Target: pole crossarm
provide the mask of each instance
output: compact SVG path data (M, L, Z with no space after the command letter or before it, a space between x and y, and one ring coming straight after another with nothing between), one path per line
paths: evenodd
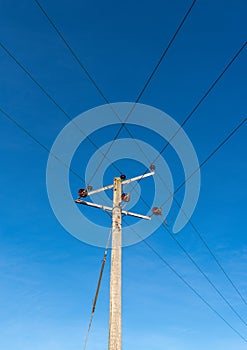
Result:
M127 180L122 181L122 184L128 184L135 181L140 180L147 177L155 175L155 171L151 171L151 172L138 176L135 177Z
M78 199L74 201L79 204L80 204L97 208L107 211L111 211L112 213L113 208L106 206L90 202L85 201ZM122 214L135 217L147 220L151 220L151 218L150 216L146 216L144 215L131 212L122 210L121 212Z
M147 177L152 176L156 173L153 171L139 176L126 180L125 180L120 183L124 184L128 184L134 181L140 180ZM92 195L93 194L98 193L112 188L115 186L112 184L107 186L94 190L88 192L88 196Z

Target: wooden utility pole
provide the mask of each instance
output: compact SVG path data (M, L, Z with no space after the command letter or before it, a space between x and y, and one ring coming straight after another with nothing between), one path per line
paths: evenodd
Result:
M112 222L112 240L111 263L110 286L110 308L109 331L109 335L108 350L122 350L122 290L121 286L122 266L122 217L121 208L122 182L120 178L114 178L113 197Z
M75 202L81 204L101 209L112 212L112 240L111 263L110 288L110 306L109 329L108 350L122 350L122 271L122 215L131 216L150 221L151 217L123 210L121 205L122 201L122 185L127 185L133 181L137 181L155 174L152 170L151 172L126 180L125 181L126 176L122 174L121 178L118 177L114 178L114 183L110 185L94 190L81 189L78 191L79 197ZM106 206L86 201L81 199L99 192L111 189L113 188L113 208Z

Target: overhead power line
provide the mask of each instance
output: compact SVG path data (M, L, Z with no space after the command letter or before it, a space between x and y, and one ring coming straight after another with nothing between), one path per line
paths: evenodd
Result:
M104 94L98 85L84 65L63 35L42 5L40 3L38 0L34 0L51 25L74 58L81 68L86 75L95 87L101 96L104 100L110 107L113 112L121 123L121 126L113 140L111 142L108 148L105 153L91 177L89 182L92 182L98 170L101 166L105 158L108 154L114 143L118 137L122 129L125 128L128 133L130 137L134 139L133 135L131 134L126 126L127 121L144 92L146 90L152 79L169 50L173 44L178 34L181 30L185 22L197 1L198 0L194 0L188 9L186 13L179 24L168 44L162 53L158 61L154 67L146 82L144 86L139 93L135 103L123 122L122 121L112 106L108 99ZM138 145L140 152L143 152L142 148Z
M247 340L222 316L217 311L217 310L212 307L191 285L167 262L146 240L144 240L144 242L159 258L172 272L176 274L176 275L183 283L187 285L187 287L193 291L193 293L197 295L204 303L207 306L220 318L240 337L246 342L247 342ZM1 113L4 115L20 129L28 135L32 140L38 144L45 150L49 153L50 153L49 149L43 144L26 129L21 125L11 116L7 113L1 108L0 109ZM68 169L74 173L74 171L70 168ZM76 176L80 177L79 175L75 173ZM135 230L135 234L139 235ZM55 155L52 155L57 158L59 158ZM63 164L66 166L68 165Z
M189 220L189 222L195 232L209 252L227 279L239 296L246 306L247 304L247 303L245 299L240 291L232 280L227 273L224 268L219 261L207 243L191 220Z
M174 139L181 129L189 120L216 85L228 70L238 57L245 48L247 43L245 42L230 60L227 64L222 71L213 82L194 107L173 135L167 142L155 159L152 162L143 151L138 142L133 135L129 130L126 125L126 121L129 117L133 110L133 106L127 116L127 117L115 136L105 153L106 156L109 152L120 133L123 128L124 127L139 149L150 164L154 164L168 146L173 139ZM95 170L91 177L90 182L91 182L97 173L103 162L104 156L95 169ZM139 180L132 188L131 192L136 191L136 187ZM141 197L142 201L148 206L145 200ZM142 174L144 175L147 173L148 169ZM168 51L169 50L165 50L164 53ZM162 182L164 180L160 177ZM186 17L186 19L188 15L188 11ZM193 8L191 6L190 10ZM175 39L175 37L172 38Z
M236 132L244 125L247 120L247 118L244 118L225 138L200 164L198 168L182 183L177 188L169 197L169 200L172 196L180 209L181 207L180 203L176 200L175 195L185 184L194 174L212 158L231 137L233 137ZM238 288L229 276L209 246L205 240L202 236L200 232L194 224L191 219L189 219L189 223L210 254L227 279L233 288L239 296L246 306L247 306L247 304L246 300ZM160 206L163 207L168 200L167 200ZM183 211L184 215L187 216L185 212Z
M204 277L218 294L221 298L229 307L241 321L245 326L247 326L246 322L233 306L225 297L223 294L215 285L206 274L200 267L183 246L172 234L168 229L163 221L162 223L163 227L166 229L170 236L176 243L179 247L185 254L197 269ZM217 263L220 268L224 273L228 280L234 288L243 301L246 303L245 300L238 289L228 275L215 256L198 231L193 224L191 220L189 220L193 228L196 229L198 236L202 239L202 241L206 247L209 251L211 255ZM246 120L245 118L234 130L230 132L230 133L200 165L204 165L225 143L231 138L244 123ZM173 195L163 179L162 180L171 195L168 199L170 199ZM181 206L174 196L174 200L181 209ZM183 209L182 212L187 216Z
M43 147L46 151L50 153L46 146L45 146L31 134L19 124L15 121L13 119L12 117L2 110L3 113L12 121L14 121L14 123L24 131L35 141ZM43 88L31 75L16 59L15 57L12 57L15 61L28 75L41 89L50 99L54 102L52 97L48 94L47 93ZM206 159L208 160L224 143L228 140L225 140L222 144L218 146L216 150ZM85 182L76 172L71 169L69 170ZM231 133L227 139L228 139L236 132L238 128L236 128L236 130ZM4 49L6 52L6 48L0 43L0 44ZM12 56L10 52L7 49L7 53L11 55ZM60 107L56 102L54 103L59 107ZM149 204L144 201L147 206ZM68 167L65 163L62 164ZM205 164L205 161L204 161L202 165ZM61 160L56 156L57 159ZM237 290L236 286L235 289ZM240 127L242 124L239 126Z
M194 0L184 16L181 21L174 34L170 40L152 71L143 87L139 93L132 108L131 108L123 122L121 122L121 126L120 127L105 153L107 155L111 149L114 143L117 139L121 132L124 127L129 135L135 140L135 139L127 127L126 124L129 118L133 112L135 108L137 103L139 102L141 98L151 81L168 52L169 50L172 46L178 34L182 28L185 22L193 8L197 0ZM103 158L97 167L97 171L99 169L103 161ZM142 153L142 149L140 146L139 148ZM96 175L96 170L95 173Z
M173 44L178 34L182 28L189 15L197 1L198 0L194 0L188 9L186 13L182 19L180 23L172 37L162 54L152 71L143 87L140 92L137 98L135 103L138 103L151 81L153 77L157 71L159 67L166 55L168 51ZM125 123L127 120L126 118L126 120Z
M49 154L50 154L56 159L64 166L73 174L81 180L85 185L86 187L86 181L76 172L67 164L59 158L59 156L50 151L48 147L43 144L38 138L34 136L31 132L18 122L17 123L16 119L0 107L0 112L17 127L21 130L27 135L36 143L40 146ZM146 205L148 205L146 201L143 199L142 199ZM109 214L107 211L105 212L108 214Z
M35 84L56 107L65 115L67 119L73 123L73 124L92 145L100 152L102 156L108 160L109 164L113 164L112 165L119 173L120 174L122 173L120 169L115 164L110 161L106 154L104 154L100 148L98 146L81 128L77 125L73 119L60 105L47 91L29 71L15 56L0 42L0 47L4 50L6 54L14 60L14 61L19 67Z
M85 66L79 58L68 42L62 34L58 28L55 23L48 14L47 12L38 0L34 0L34 1L38 6L43 13L58 35L72 55L83 71L94 86L105 101L108 104L110 104L109 100L107 98L94 79Z
M187 116L179 127L169 140L166 143L159 153L151 163L151 164L155 164L155 163L170 144L171 142L176 136L182 128L190 119L202 103L214 88L216 85L232 65L236 60L247 45L246 41L235 54L227 64L222 71L218 76L213 82L200 99L189 114ZM133 186L132 191L136 187L138 182ZM182 187L185 183L185 182L180 186ZM145 175L147 171L142 174Z
M132 109L131 109L123 124L116 111L112 107L109 101L104 94L83 64L77 55L68 42L62 34L58 28L55 23L48 14L47 12L38 0L34 0L48 20L49 22L68 49L83 71L87 76L96 88L105 101L106 103L110 105L112 110L122 124L116 135L110 144L108 148L103 156L101 160L98 164L90 178L89 183L91 183L98 172L105 158L108 154L113 145L120 133L124 126L130 136L134 141L138 147L141 153L147 158L141 147L127 127L125 125L127 120L130 116L133 110L151 81L158 68L165 57L170 48L174 42L179 32L183 26L186 20L195 4L197 0L194 0L190 6L187 11L169 42L152 71L147 80L144 86L141 90ZM147 206L147 204L141 195L142 200ZM135 191L135 185L133 189Z
M175 195L186 183L188 181L192 178L194 174L200 170L212 157L216 154L229 139L233 137L240 128L244 125L247 120L247 118L244 118L227 136L223 139L209 155L199 164L198 168L195 169L189 176L189 177L184 180L175 190L167 200L163 203L162 203L161 207L163 207L171 197Z
M245 326L247 326L246 322L233 306L225 297L205 273L191 256L183 246L178 240L170 231L162 221L163 226L169 234L170 236L198 270L210 284L218 294L235 314L241 321ZM230 278L215 256L212 251L203 239L199 232L194 225L191 220L189 220L190 224L204 244L222 271L243 301L246 302L242 295ZM223 145L226 141L230 139L244 123L246 120L245 118L215 149L201 164L205 164ZM181 209L181 206L174 196L174 200ZM182 212L187 216L183 209ZM166 186L169 192L171 190Z
M239 319L246 327L247 325L247 324L245 320L242 317L236 310L231 303L227 300L223 294L216 286L202 269L187 251L184 247L178 240L170 231L166 226L162 220L162 224L165 229L168 233L170 237L174 240L179 247L200 273L207 281L217 293L220 297L228 306Z
M247 342L247 339L233 326L226 319L226 318L221 315L204 297L187 281L186 280L175 268L171 266L165 258L146 240L148 239L142 239L143 243L158 257L161 261L165 265L183 282L197 297L212 311L231 329L244 341ZM131 229L135 234L141 238L142 238L140 234L138 234L131 226ZM122 221L125 221L124 217Z
M98 92L103 99L109 106L113 112L120 122L121 122L121 120L118 114L112 106L112 105L97 83L96 81L89 72L78 56L69 43L65 38L55 23L41 4L38 0L34 0L34 1L38 6L49 22L59 37L65 45L76 61L79 65L82 70L86 75ZM102 163L105 158L107 159L108 151L107 149L106 154L102 156L102 159L97 168L92 175L89 181L90 184L93 180L98 170Z
M52 152L40 141L29 131L19 123L8 113L1 108L0 107L0 112L17 127L21 130L27 135L36 143L40 146L49 154L50 154L69 170L69 171L77 177L84 183L85 183L84 179L77 173L67 164L62 161L57 155Z
M146 244L151 251L165 264L178 278L192 291L204 304L220 318L223 322L237 334L240 338L246 342L247 342L247 339L234 327L207 301L206 300L200 293L196 291L196 290L190 283L186 281L184 277L178 273L176 269L171 266L146 240L143 240L144 244Z
M88 77L93 83L96 88L105 101L106 103L110 104L109 100L105 96L99 88L95 81L89 73L75 52L64 37L57 27L54 22L45 10L38 0L34 0L48 20L60 38L64 43L78 63ZM140 99L141 97L161 63L182 27L184 23L189 15L197 0L194 0L183 18L175 32L161 56L150 75L141 91L140 92L136 100L136 104ZM247 43L245 42L243 45L234 56L209 88L186 118L182 124L181 127L187 122L203 101L230 67L245 47ZM171 140L170 139L161 152L161 154L168 145ZM111 146L110 144L109 148L104 155L103 158L104 159L108 152ZM90 183L97 172L98 171L95 171L90 181ZM113 141L114 142L119 134L120 130L115 137ZM124 123L126 123L126 120L122 124L121 129L122 129ZM101 163L99 163L96 170L99 168ZM127 119L132 111L128 114ZM135 138L129 133L133 139ZM173 135L174 138L177 135ZM179 132L180 128L176 133Z
M56 159L74 175L87 186L85 181L77 172L72 169L72 167L67 164L57 155L50 151L50 149L46 146L26 128L18 122L17 123L16 119L0 107L0 112L10 121L18 128L28 136L33 141L37 144L50 155L51 155ZM62 187L61 186L61 191L63 191L65 196L67 200L71 200L71 198L64 192L64 188ZM105 202L105 198L103 196L102 200ZM106 210L105 212L110 216L111 216Z
M182 211L185 216L187 217L187 216L186 212L182 209L180 204L176 198L175 199L175 195L185 184L196 172L212 158L231 137L233 137L236 132L244 125L247 120L245 117L225 138L200 164L199 166L176 190L172 193L166 184L165 184L167 189L170 193L170 195L166 201L161 205L161 208L165 205L170 198L173 197L175 202ZM238 288L229 276L209 246L205 240L202 236L200 232L193 223L192 220L188 218L188 220L191 226L210 254L231 285L244 303L247 306L247 302ZM165 225L163 226L167 229Z
M241 53L245 48L247 44L247 42L245 42L236 53L233 57L228 63L223 70L210 86L197 103L192 110L184 120L180 126L174 134L167 142L160 152L160 155L158 155L154 162L156 161L159 156L163 153L170 143L176 136L184 125L189 121L192 116L196 111L202 103L214 88L219 81L231 66L239 56Z
M104 159L106 156L104 153L103 155ZM39 140L38 142L41 146L42 144L39 143ZM124 124L123 122L122 127L124 127L123 123ZM151 80L152 76L151 77L149 81ZM158 66L156 69L157 71ZM145 88L143 91L144 93ZM110 102L105 101L108 103ZM127 119L129 117L128 115ZM41 147L45 148L43 146ZM96 148L98 148L97 145ZM37 2L36 0L34 1ZM193 5L195 2L194 0L194 2ZM160 60L160 62L159 65L161 62ZM34 139L32 136L31 137ZM192 7L193 7L193 6L192 5ZM2 45L1 44L1 46L2 46ZM155 73L155 72L154 71L154 73ZM148 85L148 84L147 83L147 85ZM43 90L43 92L44 92L44 91ZM49 96L48 95L48 97L49 97ZM141 98L141 97L140 96L140 98ZM59 106L58 105L58 107L59 107ZM129 113L129 115L130 115L130 114ZM29 136L30 136L30 135L29 134ZM37 140L36 141L37 143ZM49 150L48 151L49 153ZM162 152L161 151L161 153L162 153ZM243 337L243 339L244 339L244 338Z
M65 115L67 119L71 121L75 127L79 130L84 137L89 140L89 141L95 148L99 150L102 156L102 159L106 159L110 165L111 165L120 173L118 174L122 174L122 172L118 166L114 163L111 162L106 153L102 152L102 151L92 139L91 137L85 134L85 133L73 119L58 103L47 91L37 80L23 64L0 42L0 47L4 50L6 54L14 60L14 61L19 67L35 84L56 107ZM91 177L89 181L89 185L91 182L96 174L98 169L99 169L99 166L98 166ZM133 137L133 136L134 135L130 134L133 139L137 144L139 149L143 154L145 156L146 156L142 149ZM147 203L143 197L144 196L140 196L141 200L147 205ZM117 115L113 108L112 111Z

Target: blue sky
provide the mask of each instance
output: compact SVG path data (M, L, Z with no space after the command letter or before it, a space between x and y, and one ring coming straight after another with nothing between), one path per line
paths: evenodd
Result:
M45 179L48 154L12 123L1 114L1 182L0 309L0 347L7 350L26 349L69 350L82 349L104 249L82 243L64 230L55 217L48 200ZM110 102L134 101L188 8L191 1L94 2L42 0L42 4L77 54ZM123 349L163 350L212 349L237 350L246 349L246 343L236 334L178 279L144 243L123 249ZM202 1L198 0L185 24L142 97L140 102L162 110L181 123L246 40L246 1ZM201 193L192 221L243 296L247 299L246 265L247 261L246 218L246 126L245 124L201 170ZM58 37L34 1L26 0L21 2L1 0L0 41L29 71L66 112L73 118L89 109L102 105L104 101ZM245 48L184 128L195 147L200 163L246 115L246 71L247 49ZM1 84L0 107L50 149L56 137L69 120L63 115L4 51L0 48L0 68ZM247 337L247 328L227 306L170 237L161 227L146 241L165 259L243 336ZM241 316L247 323L247 307L238 296L188 224L176 237ZM109 297L109 262L108 258L87 350L107 349ZM73 159L73 168L83 177L87 160L95 150L85 141ZM168 149L165 155L177 185L183 180L183 174L173 151ZM146 171L138 162L123 160L116 164L130 177ZM100 146L111 140L117 130L117 126L93 133L92 138ZM88 211L87 216L105 226L110 225L110 218L103 213ZM158 143L137 126L131 129L142 141ZM82 186L79 179L71 175L69 181L73 194ZM142 195L148 202L151 197L149 186L142 180ZM110 165L104 178L106 185L117 175ZM172 224L178 211L174 204L167 220ZM138 210L145 213L146 207L139 202ZM176 197L180 203L184 195L182 190ZM119 136L127 137L125 131Z

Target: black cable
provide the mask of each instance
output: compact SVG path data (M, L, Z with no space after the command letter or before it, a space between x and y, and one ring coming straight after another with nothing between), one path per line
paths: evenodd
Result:
M0 107L0 112L9 120L16 126L32 139L32 140L40 146L49 154L50 154L56 159L64 166L73 174L82 181L85 185L86 188L86 183L84 179L67 164L62 161L57 155L52 152L40 141L29 131L19 123L9 114ZM67 200L71 200L71 198L66 195ZM110 213L109 213L106 211L107 214L111 217ZM61 191L63 191L63 187L61 187Z
M238 57L247 45L247 42L245 42L233 57L223 70L216 79L211 85L201 98L199 101L188 115L174 134L171 138L171 139L167 141L167 142L160 152L160 155L161 155L168 146L173 139L174 139L181 129L189 120L198 108L209 94L213 89L226 72ZM159 156L157 156L157 158L153 161L155 162L158 158Z
M91 144L98 150L99 150L103 157L107 159L110 164L121 174L122 173L120 169L113 163L107 158L107 154L104 154L94 141L87 135L85 133L74 121L72 117L59 105L56 101L46 90L34 77L17 59L0 41L0 47L6 52L8 56L12 58L14 61L24 72L39 88L52 103L65 115L67 119L71 121L75 126L82 134L86 139L88 139Z
M139 100L141 97L141 96L145 90L152 77L157 69L163 58L162 58L158 65L155 69L155 70L152 75L151 75L149 80L142 91L142 92L138 97ZM45 147L43 147L43 145L38 141L39 144L44 148L47 150L47 148ZM31 136L37 143L37 140L34 138L28 133L30 137ZM56 30L60 36L61 38L61 36L58 30L56 28ZM42 90L43 90L41 86L38 83L39 88L40 86ZM85 72L88 76L88 72L86 71ZM45 92L48 97L50 98L45 91L42 92ZM195 0L192 6L193 8L193 6L195 2ZM38 2L36 0L35 0L36 2L37 4ZM130 116L130 113L131 113L133 109L131 111L129 114ZM104 158L106 157L104 154ZM16 124L16 125L20 126L17 124ZM30 74L29 76L31 77ZM57 106L59 107L58 104ZM97 86L96 87L97 89ZM123 124L122 125L123 127ZM183 127L183 124L182 125ZM49 153L49 150L48 151Z
M155 73L165 54L164 54L157 66L155 68L154 72L152 73L144 87L138 97L137 102L141 97L152 78L152 77ZM46 150L50 153L50 151L42 144L28 132L22 127L17 123L14 121L16 125L22 129L24 131L35 141L40 145ZM105 97L104 96L95 83L90 76L88 72L85 68L84 66L80 66L84 69L84 71L89 78L100 93L103 97ZM1 110L1 112L5 114L9 119L13 121L13 119L8 117L10 116L5 113L5 112ZM55 28L59 36L63 39L56 27ZM77 60L78 62L79 63L77 56L75 56L73 51L71 51L71 52ZM38 1L35 0L35 1L40 7L43 10L38 2ZM226 320L224 321L234 330ZM244 338L235 330L241 337L243 339L246 341L245 338ZM68 48L69 48L66 41L64 41ZM171 267L167 263L165 264L171 268ZM191 9L196 1L196 0L193 3ZM221 316L217 313L218 315L219 316L224 320ZM52 23L49 17L48 18L51 23ZM51 97L46 94L49 98ZM108 103L109 103L107 100L105 101ZM208 306L210 305L206 302ZM104 154L104 158L106 157ZM199 296L197 292L196 294ZM186 19L185 17L184 21ZM163 259L162 259L163 261L165 260ZM181 25L182 26L183 22Z
M95 82L92 78L89 73L76 54L64 37L58 29L48 14L37 0L34 0L46 17L59 36L83 70L87 75L101 95L106 102L110 105L109 101L102 92L102 91ZM179 25L168 45L162 54L160 58L149 77L143 88L137 97L136 104L140 99L151 80L168 51L172 45L175 39L183 25L190 13L196 2L196 0L194 0ZM210 87L191 112L187 117L182 124L180 128L186 123L199 106L211 91L217 83L225 73L241 52L246 45L246 41L245 43L236 54L228 64L222 72ZM113 143L116 139L121 131L128 118L134 109L132 108L127 117L125 121L122 125L117 134L112 142ZM102 163L102 160L97 167L92 177L94 177L98 169ZM104 159L112 146L112 143L106 152L103 156ZM132 134L126 129L134 141L135 140ZM168 145L171 139L162 150L161 154ZM173 137L178 133L180 129L179 129Z
M235 309L232 305L225 297L215 285L204 272L183 246L175 237L166 226L163 221L162 224L172 239L176 242L179 247L186 255L193 264L204 277L210 284L218 294L235 314L241 321L245 325L247 326L247 323ZM198 230L196 229L191 220L189 220L194 230L196 230L197 234L211 254L218 265L224 273L227 278L236 291L244 302L246 303L243 297L236 286L234 284L221 265L209 247L203 239ZM216 147L216 149L201 163L204 164L210 159L212 155L214 155L227 140L234 135L237 130L243 125L245 120L243 120L227 137L224 141L220 143L220 145ZM174 196L174 200L181 209L181 207L179 203ZM184 214L187 216L185 212ZM168 189L170 192L169 188Z
M199 101L188 115L183 122L176 131L171 138L167 141L165 145L154 160L153 160L152 164L154 164L161 155L170 144L170 143L176 136L182 128L189 120L190 119L201 104L213 89L219 81L227 71L237 58L246 46L247 42L245 42L233 57L215 80L204 94L200 99ZM143 175L147 174L147 169L146 171ZM183 186L185 182L181 185L181 187Z
M196 233L199 238L203 243L221 270L227 279L239 296L243 302L247 305L247 303L245 299L237 287L227 273L215 255L207 243L191 220L189 220L189 222L193 229Z
M35 142L40 146L49 154L50 154L68 169L72 173L77 177L85 184L85 180L78 174L68 165L62 161L59 157L52 152L41 142L34 136L25 128L20 124L9 114L1 108L0 107L0 112L19 128L21 130L26 134Z
M171 266L146 240L143 240L144 244L146 244L151 251L171 270L193 293L210 309L229 327L243 340L247 343L247 339L230 324L214 307L209 304L206 300L200 293L196 291L194 287L181 276L176 270L176 269Z
M188 221L195 232L204 245L223 273L236 292L245 304L246 306L247 304L247 303L245 299L237 287L227 273L213 252L210 248L205 240L202 236L199 231L193 223L191 219L188 218ZM199 168L206 164L206 163L224 144L243 126L247 119L245 117L239 125L233 129L227 136L205 159L196 170L198 172ZM175 202L178 206L181 210L182 209L180 204L177 200L174 195L178 190L180 190L183 185L194 175L195 171L194 171L189 178L184 181L174 192L173 195L170 191L167 185L165 184L167 188L171 195L169 197L161 206L162 208L168 200L172 197L173 197ZM182 210L184 215L187 217L187 214ZM164 227L167 229L165 225Z
M167 53L170 48L175 40L178 34L185 22L193 8L196 3L197 0L194 0L184 16L178 27L175 32L161 56L154 68L143 87L138 96L135 103L138 103L140 100L143 94L147 88L151 81L151 80L155 74L163 60Z
M123 128L125 128L129 135L134 139L134 138L129 131L126 125L126 123L136 106L136 105L140 100L143 94L151 81L151 80L158 69L158 68L165 57L168 51L172 45L176 38L184 23L189 15L197 0L194 0L190 7L189 8L186 13L175 32L168 44L151 73L143 87L138 95L138 96L133 106L127 115L125 119L121 124L120 128L119 129L105 153L107 155L112 147L114 143L120 134ZM103 161L103 159L102 159L97 168L99 169Z
M32 139L32 140L40 146L49 154L50 154L68 169L72 173L85 183L84 179L79 175L69 166L65 163L57 156L52 152L42 143L25 128L20 124L10 115L1 108L0 107L0 112L9 120ZM99 279L94 300L88 328L85 341L84 348L85 350L87 344L88 336L91 326L96 306L98 296L101 282L104 268L106 260L108 248L109 247L110 233L108 239L107 244L105 250L101 268L100 273ZM111 216L108 212L107 214L111 217Z
M35 142L39 145L49 154L50 154L69 170L69 171L81 180L85 185L86 187L86 183L84 179L77 173L67 164L62 161L59 157L52 152L29 131L19 123L9 114L0 107L0 112L4 115L21 130L26 134ZM149 207L148 203L143 199L144 203Z
M173 267L169 264L165 260L161 255L154 250L149 243L144 240L144 243L162 260L179 278L197 295L206 305L224 321L229 327L245 341L247 342L247 341L235 328L231 326L229 322L224 319L204 298L180 275L179 275ZM24 132L34 141L38 144L49 153L51 153L48 148L44 145L26 129L22 126L12 117L2 109L0 108L1 113L3 114L12 122L19 128ZM77 176L81 179L81 177L77 174L69 167L70 172L71 171ZM61 161L56 155L52 154L55 158ZM67 165L62 162L63 164L64 165L68 167Z
M126 126L126 122L138 102L151 81L158 68L175 40L184 23L189 15L197 0L194 0L177 28L175 32L161 56L153 69L146 82L144 86L141 90L132 109L131 109L123 123L109 101L90 74L68 42L59 30L54 22L43 7L38 0L34 0L42 12L46 17L49 22L68 49L76 61L93 84L99 93L115 114L121 122L121 126L110 145L105 154L97 166L95 170L90 179L90 183L97 173L98 170L101 166L105 158L109 152L120 133L123 128L124 127L132 139L135 140L133 136L129 131ZM141 147L139 147L140 151L143 152Z
M104 95L102 91L99 87L96 82L90 74L79 58L74 51L57 27L54 22L45 10L38 0L34 0L34 1L38 6L54 29L60 38L66 46L81 68L84 72L88 78L92 83L99 93L105 101L106 103L110 105L110 103L106 96Z
M198 168L195 169L188 178L183 181L176 189L173 193L173 196L184 186L187 181L189 181L192 176L207 163L226 142L242 127L247 120L247 118L244 118L227 136L204 160L199 164ZM160 206L164 206L165 204L171 197L170 197Z
M175 237L166 226L163 221L162 224L165 228L166 230L169 234L172 239L176 242L179 247L186 255L193 264L204 277L210 284L218 294L230 308L235 314L242 322L246 327L247 325L247 323L235 309L232 305L224 296L211 280L209 278L199 266L196 262L186 250L183 246ZM181 207L177 200L174 197L174 199L180 208L182 208Z
M6 52L9 57L11 57L21 70L23 70L26 75L31 79L56 107L65 115L67 119L71 121L75 126L82 134L85 138L89 140L92 145L97 149L99 149L100 152L102 156L102 160L96 168L93 174L90 178L89 183L90 184L97 172L104 159L108 159L107 160L119 173L119 174L123 174L119 167L115 164L111 162L109 158L107 156L107 154L102 152L94 141L87 135L84 132L74 121L72 117L59 105L56 101L46 90L33 76L17 59L0 41L0 47ZM142 149L134 138L132 134L131 134L128 129L128 132L131 136L134 142L138 144L139 150L144 154L142 155L146 156ZM140 196L141 200L149 207L147 203L144 198ZM117 115L113 108L112 109L116 115Z
M247 323L235 309L232 305L225 297L210 279L206 274L200 267L192 257L178 240L170 231L162 221L162 223L163 227L165 228L169 235L176 243L184 253L198 270L204 277L213 288L224 301L234 313L240 320L246 327L247 325Z
M185 216L187 217L188 221L192 228L199 238L210 254L211 256L214 260L227 279L246 306L247 306L247 303L245 299L237 287L227 273L224 268L221 264L218 259L213 252L199 231L190 218L188 218L188 217L184 210L182 209L180 204L174 196L174 200L175 202L182 211ZM167 227L165 226L164 226L165 228Z
M173 196L174 199L177 205L181 208L181 206L177 200L176 201L175 195L184 185L202 166L206 164L217 151L236 133L244 124L247 120L247 118L246 118L242 120L242 122L238 124L238 126L234 128L220 144L208 155L194 172L179 186L169 198L169 199ZM191 226L208 251L227 279L241 299L244 303L246 306L247 304L247 303L241 292L239 290L235 284L229 276L219 261L199 231L193 223L191 219L189 219L189 222ZM167 202L163 203L161 207L163 206ZM187 216L185 212L183 211L184 215Z
M213 312L230 328L243 340L247 343L247 339L237 330L212 306L206 300L200 293L196 291L196 290L190 283L185 280L185 278L180 275L176 270L176 269L171 266L163 257L163 256L154 249L150 243L148 243L147 239L143 239L141 235L139 234L131 227L131 229L135 234L141 238L143 243L164 263L187 287ZM125 221L125 219L122 220Z
M162 54L151 73L148 78L146 82L138 95L132 108L128 114L124 122L118 132L114 138L114 140L116 139L125 125L127 121L134 109L136 104L139 102L143 94L147 88L151 81L151 80L155 74L166 55L168 51L174 42L178 34L185 22L193 8L197 0L194 0L187 11L179 25L171 39Z
M206 163L232 136L243 126L247 119L245 117L227 136L204 160L204 161L199 164L198 168L195 169L190 176L181 183L172 194L161 176L159 175L157 171L156 172L160 179L167 188L170 193L170 196L161 204L160 208L162 208L173 196L175 200L175 194L184 186L186 182L190 180L190 179L202 166L206 164ZM133 187L130 192L131 193L136 186L134 183ZM149 170L145 170L147 171L142 175L144 176L147 172ZM141 181L141 179L139 180L137 180L137 182ZM148 206L148 205L145 201L144 203ZM151 217L153 215L152 213ZM245 302L247 305L246 301Z
M77 55L68 42L62 34L58 28L55 23L48 14L47 12L38 0L34 0L34 1L38 6L49 22L59 37L65 45L74 58L88 78L94 86L99 93L103 99L109 106L114 113L118 118L121 121L118 115L114 109L113 108L110 102L98 85ZM103 156L100 162L94 172L90 178L89 182L90 184L93 180L103 162L106 157L107 160L107 155L109 152L107 151Z

